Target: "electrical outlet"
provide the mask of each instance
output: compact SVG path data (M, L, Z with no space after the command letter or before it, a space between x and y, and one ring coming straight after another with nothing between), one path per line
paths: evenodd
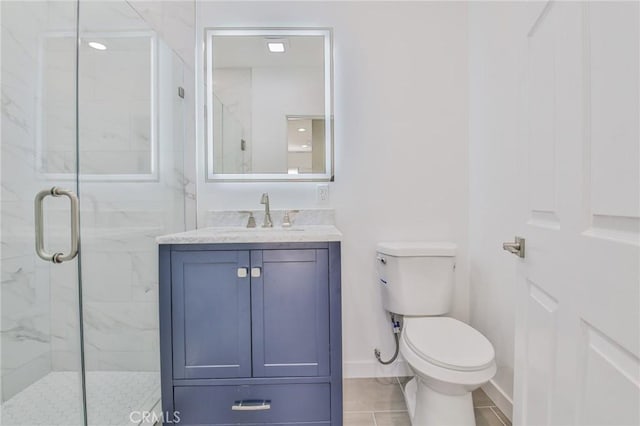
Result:
M317 187L317 203L322 205L330 203L329 202L329 185L327 184L318 184Z

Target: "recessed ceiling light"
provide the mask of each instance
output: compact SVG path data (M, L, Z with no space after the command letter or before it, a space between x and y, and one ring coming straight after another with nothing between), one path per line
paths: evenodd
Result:
M273 53L281 53L285 52L285 46L284 42L279 41L277 42L269 42L267 43L269 51Z
M305 128L298 128L298 130L297 128L298 132L306 132L307 129Z
M97 42L89 42L88 45L94 49L99 50L106 50L107 48L104 44Z

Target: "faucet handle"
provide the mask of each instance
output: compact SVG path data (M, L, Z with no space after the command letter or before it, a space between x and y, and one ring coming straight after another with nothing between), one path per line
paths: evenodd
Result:
M249 215L248 220L246 227L249 228L255 228L256 226L256 222L252 211L239 211L239 213L245 213Z
M285 213L283 219L282 227L290 227L292 226L292 222L290 216L290 214L297 213L300 211L298 210L287 210L289 211L285 211Z

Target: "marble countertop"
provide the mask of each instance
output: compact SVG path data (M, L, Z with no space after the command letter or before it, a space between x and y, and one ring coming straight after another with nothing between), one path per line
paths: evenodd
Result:
M199 244L222 243L259 243L282 242L328 242L341 241L342 234L334 225L295 225L289 228L276 227L272 228L220 227L210 227L179 233L160 236L155 239L158 244Z

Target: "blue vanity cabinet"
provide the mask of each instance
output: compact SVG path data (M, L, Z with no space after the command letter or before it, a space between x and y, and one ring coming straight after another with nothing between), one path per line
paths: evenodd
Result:
M250 256L248 251L192 251L171 253L172 273L172 305L173 377L182 379L193 378L214 378L251 377L251 326L249 266Z
M252 278L251 282L253 355L253 377L265 377L328 376L330 371L329 362L329 308L328 249L307 249L305 250L263 250L251 252Z
M341 312L340 295L340 242L319 242L311 243L172 244L160 244L160 313L162 402L165 418L171 418L172 411L180 411L181 425L227 425L238 424L267 425L296 424L342 426Z

